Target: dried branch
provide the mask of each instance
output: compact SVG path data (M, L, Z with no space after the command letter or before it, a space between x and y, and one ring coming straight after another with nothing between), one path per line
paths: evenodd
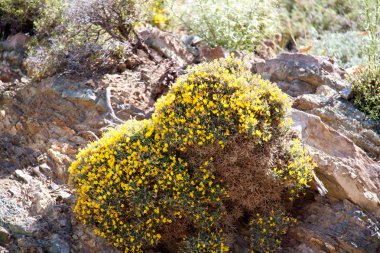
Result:
M111 87L107 87L106 90L106 103L108 111L108 113L114 121L121 123L124 123L124 121L117 117L112 107L111 102Z

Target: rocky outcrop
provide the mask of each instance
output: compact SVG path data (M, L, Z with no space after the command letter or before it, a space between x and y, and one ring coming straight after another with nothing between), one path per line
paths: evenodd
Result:
M374 216L369 215L359 207L346 200L340 201L331 200L321 197L317 197L316 199L303 205L297 210L298 216L298 220L297 225L291 228L285 238L286 244L281 252L288 253L312 253L317 252L336 253L340 252L361 253L378 253L380 249L380 235L379 224Z
M161 57L170 59L174 61L176 65L182 67L187 65L193 62L194 58L193 54L188 51L182 41L173 34L165 32L153 27L150 27L140 31L140 34L147 45L151 48L156 52L156 58L161 58Z
M380 164L369 158L365 152L354 144L354 142L325 124L322 121L318 116L313 115L297 110L292 110L292 118L294 122L293 128L298 132L303 142L311 148L312 155L318 166L316 170L317 174L328 190L328 196L343 200L347 199L380 217Z
M293 128L308 147L317 165L316 174L328 191L326 197L317 197L308 203L302 205L297 210L299 223L291 229L286 239L283 252L300 252L304 253L325 252L353 252L357 253L372 252L379 252L380 248L379 220L380 216L380 122L371 121L348 100L352 97L351 86L345 79L346 72L328 58L299 54L282 54L278 58L252 64L253 71L274 82L294 100L292 114Z
M323 122L343 134L350 139L358 146L367 152L373 159L378 160L380 157L380 122L375 122L367 119L364 113L361 112L350 102L345 98L350 97L345 93L350 87L350 83L345 79L346 71L338 66L335 62L328 58L324 57L315 57L310 55L285 53L274 59L258 62L252 64L252 71L261 75L265 78L277 83L282 90L294 98L294 108L319 116Z
M310 55L302 54L283 53L277 58L268 60L264 62L256 63L252 65L252 71L261 75L265 78L277 83L283 91L294 97L304 94L314 93L319 86L326 85L338 91L340 91L349 86L349 83L343 79L345 71L329 58L323 57L314 57Z

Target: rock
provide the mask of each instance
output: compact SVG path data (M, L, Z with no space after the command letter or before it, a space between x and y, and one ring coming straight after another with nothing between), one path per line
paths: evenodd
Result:
M153 49L166 58L173 60L179 67L185 66L194 61L194 56L189 52L187 50L184 44L177 37L172 34L165 32L161 31L156 28L148 28L141 31L140 34L148 46Z
M331 97L338 94L337 91L326 85L320 85L322 86L318 86L318 88L317 88L315 93L319 95L321 95L327 97Z
M314 57L314 56L297 53L296 54L290 53L283 53L277 58L264 61L266 62L256 63L252 69L258 74L269 77L270 80L276 82L284 82L289 84L287 86L282 84L283 91L288 93L289 89L289 95L296 96L315 92L315 89L322 85L326 85L336 90L340 91L350 84L344 79L345 71L336 64L330 61L329 58L323 57ZM291 90L294 85L299 86L295 89ZM314 87L314 91L311 91L310 86Z
M304 111L322 107L326 103L327 99L324 99L322 96L314 94L303 94L305 95L298 96L295 100L293 104L293 107L299 110L304 110Z
M27 174L21 170L16 170L15 173L16 178L20 180L25 183L29 183L32 179L32 176L31 176Z
M313 158L317 164L316 172L328 191L327 196L333 197L341 200L348 199L366 210L373 212L376 216L380 217L380 164L369 158L365 152L357 146L348 138L323 123L319 117L300 111L292 109L292 118L294 122L293 128L298 132L301 139L305 144L311 147Z
M345 88L340 92L342 96L344 99L348 100L352 98L353 98L354 94L352 89L352 85L351 84Z
M10 51L13 50L22 51L26 49L27 42L28 43L31 39L31 37L27 35L21 33L17 33L17 34L9 36L8 37L2 44L2 47L6 50Z
M91 102L96 100L97 98L96 94L95 93L92 89L81 89L77 90L66 90L62 91L62 97L64 98L81 99L79 100L89 101Z
M229 51L221 47L212 48L208 46L204 45L199 47L199 52L200 52L198 57L200 61L212 61L216 59L229 57L228 56L230 55Z
M364 253L378 253L380 248L380 237L379 228L380 224L376 220L376 218L366 214L357 206L346 200L342 201L332 201L322 197L317 197L316 201L306 204L298 211L299 215L297 224L290 229L283 241L284 247L281 252L288 253L306 253L323 252L336 253L341 252Z
M51 166L49 166L45 163L43 164L42 164L38 166L40 171L46 175L50 177L52 175L52 171L50 167Z
M5 82L10 82L14 80L19 77L17 73L10 68L10 66L6 65L0 63L0 81Z
M9 243L10 243L11 240L11 236L9 232L4 228L0 226L0 245L6 246L5 245Z
M331 99L322 107L307 111L307 112L320 117L323 122L350 139L358 146L367 152L373 159L380 160L380 122L372 121L368 119L364 113L360 111L350 102L343 99Z

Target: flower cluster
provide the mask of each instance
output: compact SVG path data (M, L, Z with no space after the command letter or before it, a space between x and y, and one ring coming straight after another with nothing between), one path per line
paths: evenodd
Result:
M273 169L275 176L281 178L282 184L286 184L286 186L289 191L289 200L293 201L296 198L300 197L300 193L304 191L308 187L308 183L314 178L312 172L316 166L316 163L313 162L311 156L307 154L305 148L302 144L299 139L295 138L289 143L289 147L286 149L286 153L284 156L287 161L286 166L282 166L281 170L276 167Z
M168 151L169 145L156 136L148 137L153 126L150 121L131 121L120 127L106 134L99 142L91 144L79 153L77 161L72 164L70 171L78 191L78 199L74 210L84 223L90 223L96 226L95 232L101 236L110 239L116 247L122 248L129 252L139 252L148 247L156 245L161 238L161 231L163 226L169 225L178 219L203 227L215 220L219 219L218 215L222 213L221 200L225 194L224 190L216 181L214 176L209 173L203 167L193 168L183 159L174 153Z
M264 215L264 216L259 213L250 221L251 247L251 252L276 252L276 250L280 248L281 244L281 235L286 234L289 225L296 223L297 221L296 219L286 216L283 212L277 211L276 212L272 210L269 215Z
M108 239L117 247L127 252L142 252L155 247L159 243L176 251L193 252L229 252L226 239L233 230L228 228L235 226L244 211L251 215L261 208L263 203L274 206L278 201L291 184L298 180L298 170L306 178L311 171L306 163L310 162L303 153L282 157L280 162L272 161L271 148L284 146L275 143L283 143L287 135L286 113L290 105L288 98L273 84L249 73L243 61L229 58L208 63L204 63L189 69L187 74L177 80L167 95L160 98L156 105L156 109L151 119L142 121L131 120L106 134L98 141L90 144L78 154L77 159L70 167L71 181L78 194L77 202L74 210L82 222L93 225L97 234ZM294 169L295 175L286 177L274 173L272 164L279 164L278 169L284 170L290 175ZM259 166L253 166L255 149L263 152ZM254 193L263 192L262 196L250 194L245 185L251 185ZM286 151L292 154L299 149L293 147ZM244 153L241 159L231 159L240 153ZM249 196L243 198L238 196L247 192ZM261 183L269 184L267 188L260 187ZM242 185L246 192L240 191ZM276 198L270 196L274 191ZM242 183L236 186L236 182Z
M256 143L268 142L271 138L273 129L285 127L283 120L290 104L286 95L279 90L276 85L248 72L242 61L230 58L226 60L217 61L211 64L203 64L188 70L188 74L184 77L179 79L169 94L158 101L156 105L156 110L153 120L160 132L162 137L170 141L172 145L181 150L193 145L203 146L216 143L223 148L227 141L237 135L243 135Z
M152 1L150 8L151 13L150 14L150 23L162 29L163 28L167 28L169 24L169 14L166 9L166 5L164 0L159 0L161 1Z

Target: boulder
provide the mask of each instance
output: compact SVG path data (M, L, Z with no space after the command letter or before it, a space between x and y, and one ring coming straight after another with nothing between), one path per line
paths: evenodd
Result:
M294 97L300 95L305 94L314 93L319 86L326 85L340 92L350 84L344 79L345 71L327 57L316 57L309 55L298 53L283 53L277 58L268 60L254 64L252 67L255 73L259 74L269 79L274 82L281 82L280 88L285 92Z
M182 41L173 34L166 32L164 32L156 28L150 27L140 31L140 34L143 39L147 45L158 53L165 58L168 58L174 61L176 65L180 67L185 66L192 62L193 62L194 58L193 54L188 51Z
M323 122L348 138L365 151L375 160L379 161L380 157L380 122L369 120L364 113L360 111L350 102L341 98L337 98L333 99L329 99L327 103L322 107L316 107L310 110L305 111L320 117Z
M327 99L322 96L315 94L303 94L305 95L298 96L295 100L293 104L293 107L300 110L310 110L318 108L325 106L324 105L327 101Z
M328 191L327 196L342 200L347 199L358 205L366 210L373 212L376 216L380 217L380 164L374 161L360 148L352 141L332 128L323 123L321 119L317 116L293 109L291 115L294 122L293 128L299 135L303 143L311 147L311 151L313 158L317 164L316 172Z
M17 33L17 34L6 37L8 38L3 42L1 43L1 47L6 50L9 51L15 50L18 51L24 51L26 48L27 43L31 40L31 37L22 33Z
M379 225L376 221L376 218L367 214L359 207L346 200L342 201L334 201L321 197L317 197L315 201L307 203L298 211L297 224L290 229L283 242L284 246L282 253L308 253L321 252L336 253L340 252L363 253L378 253L380 249L380 238Z

